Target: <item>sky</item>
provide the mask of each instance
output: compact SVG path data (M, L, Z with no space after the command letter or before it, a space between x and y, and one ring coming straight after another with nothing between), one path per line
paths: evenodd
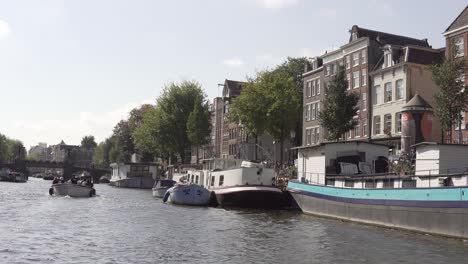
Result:
M166 84L186 79L199 81L209 98L219 95L218 83L223 83L225 79L244 80L258 71L274 67L288 57L317 56L347 43L352 25L417 38L427 38L435 49L445 45L442 33L466 5L466 0L435 1L365 0L354 1L270 0L164 0L0 0L0 133L22 141L28 148L40 142L56 144L63 140L68 144L79 144L84 135L94 135L98 142L111 135L113 127L118 121L127 117L130 110L144 103L154 103Z

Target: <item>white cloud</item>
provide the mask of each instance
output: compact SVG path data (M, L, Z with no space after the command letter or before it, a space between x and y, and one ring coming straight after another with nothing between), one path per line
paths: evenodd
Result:
M337 14L337 10L336 9L326 8L321 8L319 11L319 16L325 18L336 18Z
M258 3L263 7L269 9L280 9L288 7L298 3L300 1L298 0L257 0Z
M2 20L0 20L0 38L8 36L11 32L11 31L10 27L8 23Z
M35 145L39 142L46 142L49 144L58 144L62 139L68 144L79 144L83 136L87 135L91 135L95 136L97 143L110 136L114 127L120 120L128 118L129 112L133 109L143 104L150 104L155 103L151 100L145 100L138 103L137 102L129 103L121 107L105 112L81 112L76 115L66 119L24 120L17 121L12 128L16 133L5 131L8 134L15 135L15 138L22 140L27 147Z
M244 63L241 59L237 58L230 58L232 59L227 59L223 61L222 60L222 65L223 64L230 67L239 67L243 65Z

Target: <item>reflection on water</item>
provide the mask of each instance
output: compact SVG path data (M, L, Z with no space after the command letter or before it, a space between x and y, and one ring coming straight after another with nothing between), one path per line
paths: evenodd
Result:
M96 185L98 197L80 199L65 197L52 197L47 194L51 182L40 179L31 179L27 184L0 182L0 263L213 263L427 263L468 263L468 242L409 232L388 229L308 216L297 212L220 209L168 205L152 197L149 190L118 189L103 185Z

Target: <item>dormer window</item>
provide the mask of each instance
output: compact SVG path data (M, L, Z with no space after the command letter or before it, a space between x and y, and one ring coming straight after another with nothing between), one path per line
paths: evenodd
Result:
M392 54L391 50L386 50L384 54L384 68L391 67L393 64L392 58Z
M357 40L357 33L356 32L352 32L351 39L353 41Z

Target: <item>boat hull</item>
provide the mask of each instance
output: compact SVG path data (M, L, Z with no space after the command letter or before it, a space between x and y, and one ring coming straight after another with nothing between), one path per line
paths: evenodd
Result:
M224 206L228 207L251 208L255 208L274 209L281 208L285 206L285 198L282 191L278 188L271 186L234 186L225 188L215 189L214 191L218 205L222 207Z
M155 180L150 178L140 177L135 177L131 178L119 179L117 180L111 179L109 184L112 186L122 188L135 188L146 189L150 189L154 186Z
M56 184L52 185L53 193L54 195L59 196L81 197L91 197L96 194L95 193L95 189L89 186L85 186L78 184L63 183L61 184Z
M153 188L152 191L152 195L155 197L162 198L166 192L169 188L170 187L160 187L158 188Z
M202 206L206 206L209 204L211 195L210 196L210 191L198 185L194 184L187 185L181 185L173 187L167 190L169 197L168 201L175 204L188 205Z
M305 213L389 227L462 238L468 238L468 188L439 188L427 189L423 188L407 189L353 189L322 186L293 182L288 185L288 189L301 210ZM449 200L452 194L454 198L458 195L458 199ZM438 200L440 196L445 196L444 200ZM400 199L391 199L398 196ZM385 196L391 198L385 200Z

